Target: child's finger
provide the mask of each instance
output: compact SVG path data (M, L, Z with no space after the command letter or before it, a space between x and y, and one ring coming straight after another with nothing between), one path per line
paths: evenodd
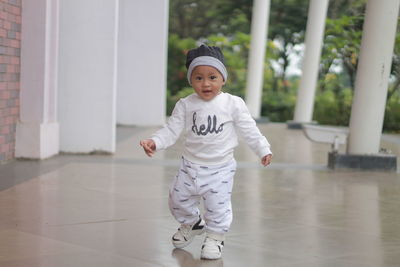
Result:
M141 140L140 143L141 146L143 147L147 146L147 144L146 140Z
M146 150L147 149L147 145L146 145L145 141L141 140L143 141L140 141L140 146L144 147L142 148Z
M143 139L140 143L140 144L143 148L147 156L148 155L150 157L152 157L154 155L154 151L150 145L149 147L149 143L144 140Z
M140 145L146 150L150 150L150 148L147 142L143 140L140 142Z
M146 145L143 146L143 147L146 152L146 153L150 153L154 151L146 144Z
M149 139L145 139L140 141L140 145L143 147L144 151L145 152L147 156L152 157L154 154L155 150L155 146L153 141Z
M153 151L145 150L145 153L150 157L152 157L154 153Z

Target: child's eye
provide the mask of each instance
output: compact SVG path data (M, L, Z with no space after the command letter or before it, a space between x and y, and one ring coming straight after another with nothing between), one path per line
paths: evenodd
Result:
M201 80L203 78L199 76L197 76L196 75L195 80Z
M213 80L217 79L217 76L210 76L210 79Z

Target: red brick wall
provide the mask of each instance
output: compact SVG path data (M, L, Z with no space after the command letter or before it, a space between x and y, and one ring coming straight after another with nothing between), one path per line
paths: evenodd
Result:
M0 0L0 163L13 159L15 152L15 138L16 126L19 116L19 101L20 79L20 68L21 12L21 0Z

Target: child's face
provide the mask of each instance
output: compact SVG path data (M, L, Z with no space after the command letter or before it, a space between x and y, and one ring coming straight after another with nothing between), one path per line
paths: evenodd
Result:
M196 67L193 71L191 76L191 80L192 86L200 98L206 101L208 101L212 99L220 93L222 87L225 83L223 77L219 71L215 68L210 66L201 66Z

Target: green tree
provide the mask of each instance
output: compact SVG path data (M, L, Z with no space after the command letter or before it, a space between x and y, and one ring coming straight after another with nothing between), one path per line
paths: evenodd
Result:
M333 1L329 1L328 14L328 18L333 19L337 19L343 16L343 15L350 16L359 16L363 14L367 0L337 0Z
M202 43L219 46L223 49L229 74L228 82L224 90L243 97L245 93L247 64L250 41L250 28L253 0L203 0L170 0L170 28L168 60L168 113L177 100L193 92L186 79L185 57L188 50ZM314 114L314 119L321 123L337 125L348 125L360 47L366 0L330 0L324 43L321 57L319 77ZM271 0L271 6L263 89L262 115L267 116L273 121L285 121L292 118L299 81L299 77L288 77L287 69L290 64L290 56L295 46L303 43L309 1L295 0ZM400 35L397 34L385 116L384 130L400 131Z
M287 87L285 82L286 78L287 69L290 63L289 57L293 47L298 44L302 43L304 38L304 32L306 27L307 17L308 2L301 0L274 0L271 2L270 23L268 36L271 40L275 40L280 43L279 54L279 60L277 61L281 66L282 71L280 77L278 77L282 82L283 87L286 91Z
M170 0L170 11L169 30L170 34L174 34L182 38L192 38L196 40L199 40L213 34L221 34L227 36L233 35L237 32L241 32L248 33L250 30L251 12L252 6L252 0L238 0L234 1L228 0L214 0L210 1L190 0Z
M237 37L237 33L245 34L249 34L252 15L252 10L253 0L215 0L211 1L189 0L170 0L170 21L169 30L171 37L183 39L190 38L202 42L207 42L208 36L218 35L233 38ZM277 86L281 86L286 90L286 72L290 62L289 56L294 46L302 42L303 34L305 28L308 3L302 0L272 0L271 4L268 36L270 40L274 40L280 44L279 46L275 45L274 53L267 55L273 55L276 63L280 65L281 70L278 75L274 75L273 83L275 86L274 90L278 90ZM247 49L241 51L247 61ZM168 59L174 59L170 55ZM173 89L173 95L176 89Z
M389 85L387 99L390 100L392 96L395 96L397 91L397 96L399 95L400 81L400 34L398 29L398 33L395 40L394 51L392 61L392 65L391 72L393 80L393 81L390 87Z
M343 16L337 19L327 19L324 42L322 52L320 74L322 80L326 74L336 71L332 67L336 67L346 74L349 82L348 86L354 89L355 78L361 41L363 17L361 16Z

